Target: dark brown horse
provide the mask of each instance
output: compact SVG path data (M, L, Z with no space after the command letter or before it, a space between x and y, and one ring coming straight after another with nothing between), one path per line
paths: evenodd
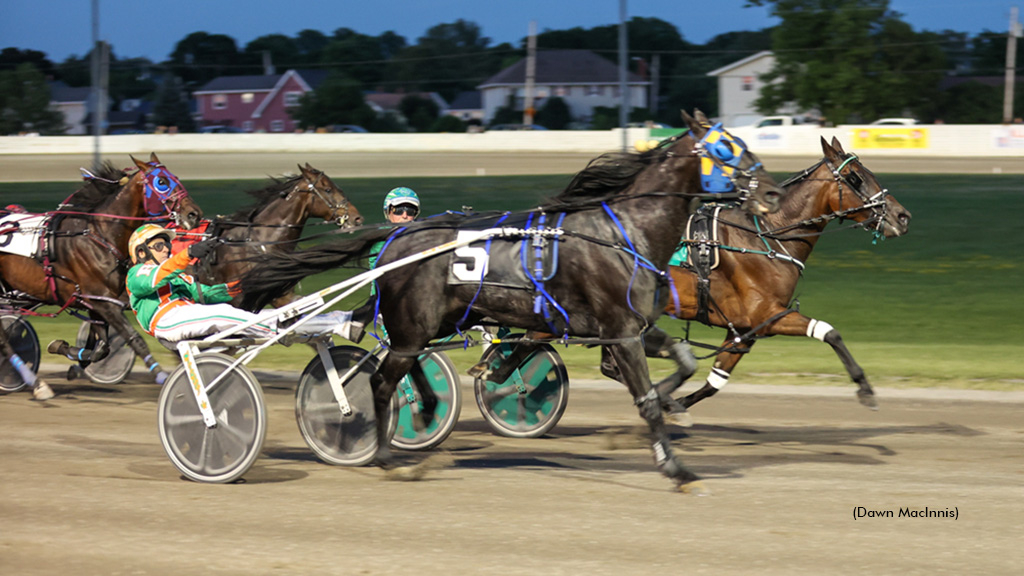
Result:
M465 233L501 226L521 226L543 213L558 223L561 267L543 282L542 290L531 291L483 282L483 271L520 265L518 261L491 259L487 247L493 242L516 243L533 234L534 243L542 238L536 227L512 238L497 237L473 244L449 257L430 257L386 272L379 280L380 310L392 349L372 379L376 411L378 464L390 465L387 415L398 382L409 372L429 340L453 334L460 325L470 326L488 317L503 325L533 330L549 330L553 322L565 336L595 338L614 355L635 404L650 428L653 455L660 471L686 490L698 477L675 458L662 417L661 401L652 391L640 336L661 314L668 296L663 272L681 236L692 198L701 192L701 162L707 160L718 166L727 153L707 136L728 137L727 133L683 114L690 131L641 154L613 154L600 157L578 174L563 193L528 214L460 216L416 222L395 233L377 261L378 271L409 255L426 254ZM283 256L270 257L243 280L242 288L268 294L291 287L302 277L364 258L377 242L388 240L392 229L365 233L356 239L324 245ZM756 210L775 209L780 190L754 155L740 146L731 149L729 177L736 188L751 192ZM450 269L457 274L476 269L480 281L460 284L447 282ZM549 316L542 311L549 305L558 310Z
M717 239L687 241L691 263L697 253L717 246L719 263L703 280L694 266L672 266L671 271L679 302L669 301L665 313L686 320L698 319L708 325L727 328L729 332L704 387L677 401L688 407L714 394L726 385L732 371L757 338L778 335L811 337L831 345L857 386L857 397L864 406L877 407L873 391L862 369L854 360L837 330L827 323L807 316L790 307L803 267L827 224L832 220L846 219L875 234L888 238L907 234L911 214L896 199L880 186L874 174L854 155L846 153L837 139L833 138L831 145L822 139L823 160L782 184L786 190L779 212L754 216L734 208L720 212Z
M145 361L151 372L156 372L158 382L167 376L151 355L146 343L125 318L125 274L130 263L127 257L129 237L135 229L147 221L160 219L173 220L185 228L195 227L203 214L178 179L162 165L155 154L151 154L150 161L145 162L132 158L139 170L130 174L115 168L108 162L87 179L86 184L54 212L49 251L44 261L18 255L0 253L0 278L7 290L13 291L28 308L40 305L53 305L87 311L97 330L113 327Z
M259 253L282 253L294 250L309 218L319 218L340 228L351 228L362 224L363 217L341 189L325 174L308 164L299 166L300 174L294 177L274 179L267 187L249 193L257 199L256 205L242 209L227 217L213 219L208 232L224 240L224 244L218 247L215 258L202 262L198 274L202 284L224 283L240 279L254 264L251 258ZM245 295L241 295L234 301L235 306L246 307ZM291 297L286 295L272 303L277 306L284 305Z

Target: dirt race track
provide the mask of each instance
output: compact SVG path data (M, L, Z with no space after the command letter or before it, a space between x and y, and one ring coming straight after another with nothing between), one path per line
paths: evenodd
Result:
M714 494L702 497L672 492L670 483L654 470L646 443L636 433L641 422L622 387L610 382L574 382L567 412L550 437L532 440L507 439L490 434L466 387L461 420L437 460L446 460L419 482L387 482L379 468L334 468L316 460L297 431L293 411L295 374L257 372L267 394L269 431L262 456L240 484L207 486L182 480L160 447L156 425L157 386L137 370L126 385L106 386L64 381L62 365L44 365L43 373L59 394L53 401L35 402L24 392L0 397L0 487L0 574L154 574L414 574L418 576L461 574L716 574L758 575L828 574L1020 574L1020 526L1024 511L1024 427L1021 423L1024 393L879 390L881 410L873 413L855 402L852 387L817 389L734 385L696 409L694 429L673 428L676 448L688 465L703 477ZM900 510L950 513L953 517L900 517ZM853 517L859 506L865 511L892 511L893 517ZM428 454L403 455L408 463L421 462Z

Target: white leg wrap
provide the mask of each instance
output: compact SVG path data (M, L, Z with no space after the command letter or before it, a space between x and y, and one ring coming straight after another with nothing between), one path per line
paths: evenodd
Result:
M834 329L831 325L826 322L813 319L811 319L808 325L806 334L808 337L812 337L820 341L824 342L824 339L827 334Z
M707 379L707 383L717 390L721 390L728 382L730 375L729 373L717 368L712 368L712 369Z

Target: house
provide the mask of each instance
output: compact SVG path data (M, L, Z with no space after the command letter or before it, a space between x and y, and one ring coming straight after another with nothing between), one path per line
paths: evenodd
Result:
M206 126L217 125L236 127L246 132L294 132L299 124L290 117L288 109L297 105L301 96L315 89L327 76L328 72L320 70L289 70L282 74L272 74L241 76L222 76L212 80L193 93L200 125Z
M484 118L484 111L482 105L482 96L480 91L465 91L458 93L450 105L447 113L458 118L464 122L478 124L482 123Z
M89 133L86 128L85 121L92 108L93 97L91 87L70 87L62 81L53 81L48 83L50 88L50 107L62 113L66 127L65 134L72 135L84 135Z
M548 97L560 97L566 102L574 119L579 122L589 122L596 107L616 107L621 103L618 65L588 50L538 50L536 55L534 79L534 108L541 109ZM511 96L516 110L523 110L526 82L526 59L522 59L483 82L477 87L481 94L484 121L490 122L499 108L507 105ZM630 106L636 108L647 108L650 82L636 74L628 73L627 78Z
M719 120L727 127L750 125L764 116L758 112L754 104L765 84L760 78L774 67L776 60L772 51L762 51L707 73L708 76L717 77ZM778 110L777 114L792 114L794 110Z

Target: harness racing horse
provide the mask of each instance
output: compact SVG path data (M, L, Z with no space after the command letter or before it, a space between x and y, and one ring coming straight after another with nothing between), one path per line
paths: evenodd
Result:
M839 357L853 381L858 385L857 397L866 407L877 408L874 393L862 369L854 360L837 330L826 322L808 317L791 307L796 286L806 261L827 224L835 219L848 219L879 237L891 238L907 234L911 215L887 190L881 188L873 173L854 155L846 153L837 139L833 138L831 145L822 138L823 160L782 184L786 190L778 213L751 216L736 208L720 212L717 240L684 240L691 255L709 247L717 247L720 263L708 273L702 273L693 266L671 266L671 272L678 297L678 305L671 299L664 311L670 315L728 329L729 333L702 388L678 400L685 408L715 394L725 385L738 362L760 337L783 335L812 337L830 345ZM703 297L701 283L706 286Z
M207 232L223 240L224 244L218 246L215 257L202 261L197 274L203 284L225 283L241 278L254 264L252 256L270 251L287 252L294 250L309 218L319 218L340 228L351 228L362 224L363 217L341 189L325 174L308 164L299 167L300 175L283 179L275 179L267 186L249 194L258 199L255 205L241 210L229 216L212 220ZM243 293L232 303L243 308L249 306ZM183 236L200 240L204 235L185 232ZM291 298L287 296L274 302L275 306L283 305ZM175 252L180 249L176 243Z
M145 221L168 219L185 228L195 227L201 219L202 212L176 177L162 165L155 154L151 154L150 161L146 162L131 158L139 169L130 175L107 162L94 174L86 172L86 184L53 212L50 227L44 234L48 245L37 258L0 252L0 281L25 312L40 305L55 305L65 309L87 309L95 331L113 327L145 362L160 383L166 375L151 355L145 342L124 317L125 299L125 275L130 262L127 258L129 236ZM70 359L80 359L74 353ZM0 339L6 338L0 330Z
M503 325L590 339L608 348L621 368L625 382L649 429L657 467L684 491L702 490L697 477L674 456L662 415L660 400L652 391L640 336L660 315L669 296L664 271L681 235L691 201L701 190L701 160L716 157L701 138L715 129L683 112L689 131L645 153L604 154L578 174L564 191L532 212L480 217L457 215L414 223L405 228L372 231L354 239L298 251L290 255L269 257L242 280L242 289L268 295L290 288L302 277L359 260L379 241L388 241L377 262L378 270L404 257L427 254L465 233L547 218L551 228L509 229L508 236L534 243L543 238L559 243L560 269L531 291L482 282L488 266L501 267L497 258L487 261L490 243L508 242L499 235L468 245L468 250L445 257L427 257L384 273L378 280L379 307L392 349L371 379L376 417L376 462L383 467L392 466L386 416L398 382L408 373L428 343L488 318ZM775 210L781 191L756 158L744 150L728 172L735 186L752 194L747 208L760 212ZM458 285L447 280L458 266L463 273L477 269L481 282Z

